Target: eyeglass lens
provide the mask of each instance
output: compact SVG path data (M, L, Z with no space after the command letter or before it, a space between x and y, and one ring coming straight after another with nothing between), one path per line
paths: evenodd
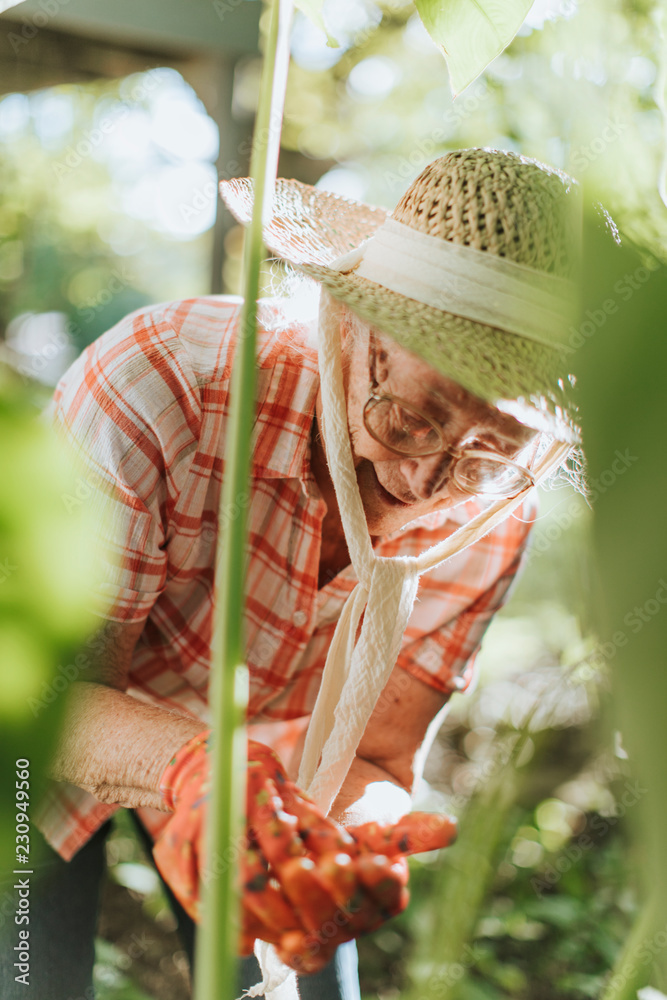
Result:
M417 412L388 398L370 399L364 411L364 418L367 428L374 438L389 448L407 456L416 457L434 454L443 448L443 438L437 427ZM453 474L460 487L472 493L485 493L499 496L509 495L522 489L529 481L524 471L513 465L487 457L480 458L464 453L455 464Z

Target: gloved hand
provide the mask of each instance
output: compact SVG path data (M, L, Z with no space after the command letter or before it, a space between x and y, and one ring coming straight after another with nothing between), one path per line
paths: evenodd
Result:
M299 972L316 972L328 962L339 944L375 928L407 906L408 854L448 846L456 835L455 823L447 817L413 812L395 824L368 823L347 830L326 816L287 776L276 754L265 745L248 741L247 837L240 853L242 927L240 953L251 953L255 937L273 943L280 958ZM161 873L193 920L200 921L199 876L206 873L203 834L209 788L209 730L205 731L181 748L163 772L160 787L165 803L175 811L155 843L153 854Z

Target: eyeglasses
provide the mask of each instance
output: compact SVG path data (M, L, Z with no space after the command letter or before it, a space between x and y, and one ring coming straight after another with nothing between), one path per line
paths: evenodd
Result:
M511 498L535 482L529 470L495 452L467 447L452 449L447 447L441 427L422 411L393 394L378 392L379 386L376 376L376 348L372 333L369 340L369 397L363 409L363 420L367 431L376 441L391 451L407 457L424 457L442 453L450 454L452 462L449 472L460 489L472 495L482 494Z

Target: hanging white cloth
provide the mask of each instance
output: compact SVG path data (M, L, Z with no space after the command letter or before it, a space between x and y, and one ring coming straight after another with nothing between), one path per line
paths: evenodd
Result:
M532 487L509 499L499 499L448 537L417 557L381 557L374 554L359 492L348 430L347 411L342 372L340 335L341 305L323 289L319 320L319 362L323 410L322 436L351 561L359 582L346 600L329 649L318 695L308 728L297 783L328 813L346 777L372 711L392 672L416 597L420 575L462 551L496 527L522 503ZM269 1000L295 1000L298 996L296 975L279 960L272 946L257 941L256 951L264 977L262 986ZM536 482L545 480L561 465L571 446L554 441L532 471ZM359 640L355 641L360 619L365 609L364 619Z

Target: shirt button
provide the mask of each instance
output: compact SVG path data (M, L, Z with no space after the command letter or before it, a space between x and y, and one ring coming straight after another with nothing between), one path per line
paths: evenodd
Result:
M302 627L307 623L308 619L308 615L305 611L301 610L297 610L293 615L293 623L298 627Z

